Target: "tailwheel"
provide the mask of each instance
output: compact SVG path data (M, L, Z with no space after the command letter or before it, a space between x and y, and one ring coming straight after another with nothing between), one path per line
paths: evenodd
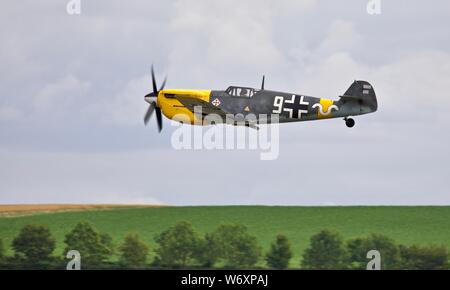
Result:
M355 123L354 119L350 118L345 118L344 121L345 119L345 123L348 128L352 128L355 124Z

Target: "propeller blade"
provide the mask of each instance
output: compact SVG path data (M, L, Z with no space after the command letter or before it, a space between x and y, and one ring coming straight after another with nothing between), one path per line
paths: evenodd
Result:
M148 122L151 117L153 112L155 108L155 103L152 102L149 107L145 114L144 119L144 123L146 126Z
M261 90L264 90L265 79L265 75L263 75L262 81Z
M160 90L160 91L164 89L167 79L167 75L164 79L162 84L159 90Z
M157 123L159 132L161 132L162 128L162 120L161 109L159 107L155 107L156 115L157 119Z
M156 96L157 94L157 88L155 76L154 71L153 65L152 64L151 68L152 84L153 88L153 92Z

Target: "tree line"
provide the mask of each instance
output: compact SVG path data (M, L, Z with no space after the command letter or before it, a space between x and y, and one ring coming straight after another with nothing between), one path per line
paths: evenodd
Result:
M300 261L292 261L293 253L291 243L285 235L278 234L265 254L255 236L251 234L245 226L240 224L222 224L210 233L200 235L189 222L180 222L159 234L155 239L156 248L152 249L141 238L138 233L130 233L125 236L121 244L115 245L108 234L99 232L92 224L81 220L65 237L65 249L61 256L55 254L56 241L47 226L39 225L25 225L14 239L11 246L14 251L13 256L6 256L3 242L0 238L0 267L4 269L64 269L68 261L65 256L68 251L77 250L81 255L81 269L154 269L197 268L208 269L212 268L241 269L257 268L284 269L291 267L305 269L365 269L368 262L367 251L376 250L381 254L381 269L450 269L448 247L435 245L423 246L413 245L407 246L399 244L384 235L372 234L368 236L344 240L337 231L323 230L311 237L310 242Z

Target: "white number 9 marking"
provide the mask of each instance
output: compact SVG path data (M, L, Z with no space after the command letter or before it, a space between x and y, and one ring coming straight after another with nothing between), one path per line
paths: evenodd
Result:
M273 109L273 113L278 114L280 114L282 112L282 108L284 99L282 96L276 96L274 100L273 106L277 108L275 109Z

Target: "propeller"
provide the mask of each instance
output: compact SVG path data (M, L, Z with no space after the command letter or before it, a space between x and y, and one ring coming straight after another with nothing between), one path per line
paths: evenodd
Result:
M261 87L261 90L264 90L265 79L265 75L263 75Z
M162 129L162 117L161 110L158 106L157 100L159 92L160 91L164 89L167 80L166 76L158 91L156 81L153 64L151 68L152 84L153 92L149 93L150 94L145 95L144 100L149 103L149 106L144 116L144 123L146 126L155 110L156 114L156 119L159 133Z

